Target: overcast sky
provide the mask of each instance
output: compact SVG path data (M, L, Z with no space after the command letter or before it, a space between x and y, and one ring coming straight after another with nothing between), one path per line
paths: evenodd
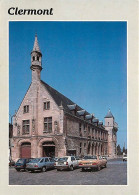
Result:
M119 127L117 144L120 144L122 148L124 144L127 145L127 26L126 22L10 22L9 25L9 100L9 112L12 116L16 110L18 110L20 104L31 82L31 72L30 68L31 62L31 58L30 54L33 48L35 33L37 33L40 48L43 56L42 59L42 65L43 69L41 73L41 79L89 112L94 114L99 120L104 122L104 118L107 113L109 108L114 116Z

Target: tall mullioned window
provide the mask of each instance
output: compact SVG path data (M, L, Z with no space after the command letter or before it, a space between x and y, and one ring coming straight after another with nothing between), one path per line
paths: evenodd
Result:
M44 132L50 132L48 133L52 132L52 117L45 117L44 120Z
M84 124L84 131L86 131L86 124Z
M50 108L50 101L46 102L45 101L43 107L44 109L45 110L49 110Z
M80 143L80 155L82 151L82 143Z
M22 123L22 134L29 134L30 128L30 120L23 120Z
M23 113L29 113L29 105L25 105L23 108Z
M79 123L79 135L82 136L82 128L81 130L82 125L83 124Z
M88 126L88 135L90 135L90 126Z

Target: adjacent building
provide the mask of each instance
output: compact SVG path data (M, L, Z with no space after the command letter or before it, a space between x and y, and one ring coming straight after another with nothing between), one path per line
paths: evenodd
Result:
M13 127L12 123L9 123L9 160L13 159L12 158L12 154L11 150L13 149L11 149L13 146Z
M31 53L31 63L32 81L22 101L20 106L13 119L13 141L14 147L12 147L12 156L13 160L20 158L31 157L54 156L58 157L66 155L76 155L81 156L89 154L93 155L97 154L104 155L108 155L112 157L116 156L116 141L118 127L110 110L109 111L105 118L105 125L97 119L94 115L89 113L65 96L59 92L43 81L41 80L42 62L42 54L39 47L37 36L35 36L35 40L33 49Z

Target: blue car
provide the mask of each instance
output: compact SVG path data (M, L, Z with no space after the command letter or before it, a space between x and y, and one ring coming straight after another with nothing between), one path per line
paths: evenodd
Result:
M15 164L15 166L14 166L17 171L24 170L25 172L26 168L26 164L30 162L30 161L34 159L32 158L22 158L18 160Z
M27 162L26 169L27 170L33 172L37 170L39 170L43 172L44 172L48 169L50 169L54 168L55 162L53 158L47 157L43 157L39 158L36 158L31 161L28 163Z

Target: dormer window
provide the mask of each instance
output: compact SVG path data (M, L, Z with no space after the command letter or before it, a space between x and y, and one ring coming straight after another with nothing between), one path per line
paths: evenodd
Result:
M67 105L69 109L73 115L76 115L77 109L77 105L75 104L71 105Z
M45 101L43 107L44 109L45 110L49 110L50 108L50 101L46 102Z
M29 113L29 105L25 105L23 108L23 113Z

